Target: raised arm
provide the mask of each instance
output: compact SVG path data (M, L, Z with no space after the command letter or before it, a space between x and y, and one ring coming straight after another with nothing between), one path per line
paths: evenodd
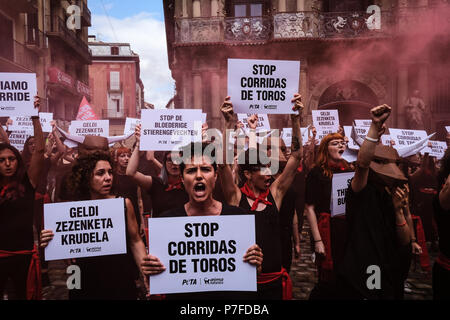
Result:
M359 151L358 156L357 164L354 177L351 185L353 192L358 192L365 188L367 184L370 162L372 161L375 151L376 146L381 136L385 130L384 122L385 122L391 113L391 109L388 105L384 104L382 105L371 109L372 124L371 125L368 133Z
M275 201L278 208L280 208L282 200L287 191L291 185L295 177L295 173L300 164L303 153L302 138L300 130L300 126L301 114L304 107L301 100L301 95L296 94L290 102L294 103L293 110L299 113L291 114L292 127L292 131L291 154L285 168L281 174L273 183L270 188Z
M143 174L137 171L139 163L139 156L140 150L139 152L140 142L140 136L141 124L137 125L135 130L136 144L135 148L129 160L128 165L126 171L126 175L133 177L138 184L142 188L146 190L150 190L152 185L152 177Z
M8 143L8 144L10 143L8 135L1 124L0 125L0 143Z
M230 205L238 206L242 195L240 190L234 181L231 167L227 163L227 156L228 136L227 131L234 130L236 122L236 115L233 110L233 106L230 100L230 97L227 97L223 103L221 107L221 112L225 120L225 123L223 135L223 143L222 147L223 151L223 157L224 163L218 164L218 168L219 178L222 188L223 192L226 202Z
M34 129L35 149L32 155L29 168L28 169L28 176L31 184L35 189L39 182L40 177L44 162L45 144L42 129L39 118L39 116L33 116L32 121ZM34 103L35 107L39 110L40 102L38 97L36 97Z

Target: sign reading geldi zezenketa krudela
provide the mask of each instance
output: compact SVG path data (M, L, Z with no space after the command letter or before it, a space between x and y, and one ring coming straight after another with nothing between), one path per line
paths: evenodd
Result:
M255 220L253 215L227 215L223 216L182 217L149 219L149 252L160 259L166 270L158 275L150 276L150 285L152 294L163 294L214 291L256 291L256 267L242 261L248 248L255 244Z
M126 234L124 202L123 198L112 199L44 204L44 229L53 231L54 237L45 250L45 261L76 258L120 254L126 253Z

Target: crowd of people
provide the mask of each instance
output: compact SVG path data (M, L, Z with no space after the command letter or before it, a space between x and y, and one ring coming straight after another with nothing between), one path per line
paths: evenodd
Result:
M348 162L343 158L349 139L342 130L327 135L318 143L315 129L311 128L312 135L304 143L300 130L304 109L301 95L295 95L292 100L294 112L291 116L292 136L291 146L287 148L281 138L267 137L263 143L250 142L246 150L235 149L234 164L218 163L216 155L203 152L213 142L192 143L180 150L191 155L189 161L177 163L170 152L140 151L141 126L137 125L132 149L122 145L110 148L107 138L86 136L77 148L67 148L55 124L52 132L44 137L38 117L33 117L34 135L26 141L22 153L10 145L7 132L0 128L0 298L4 297L7 287L9 299L41 299L41 285L48 283L48 265L45 261L44 249L54 239L54 230L45 230L43 226L43 203L122 198L125 213L127 254L81 258L65 262L75 264L82 270L81 289L69 290L69 299L141 299L140 289L146 292L145 299L234 299L287 300L292 298L292 284L289 274L293 257L300 258L300 239L305 219L309 222L311 246L317 268L318 281L310 295L310 300L330 299L403 299L405 284L412 260L418 260L425 272L432 272L434 299L450 299L450 151L439 161L427 154L401 158L395 148L379 143L392 109L385 104L370 110L371 126L360 148L356 161ZM257 292L209 292L182 294L153 295L148 285L148 279L166 271L166 266L149 250L147 220L164 217L215 216L220 215L254 215L256 241L243 255L243 260L256 268L257 276ZM332 216L331 209L333 175L346 172L355 172L347 190L345 214ZM243 125L237 121L231 100L228 96L220 107L225 130L237 130ZM267 164L258 157L250 162L251 154L259 154L260 148L267 148L271 163ZM440 251L432 269L428 253L430 249ZM251 130L256 130L257 115L247 119ZM382 272L379 278L371 278L371 270ZM270 164L274 162L280 164L275 172ZM223 134L223 145L227 144L228 135ZM227 157L226 148L222 148L223 160ZM271 155L272 145L280 149ZM143 278L146 287L138 287ZM39 108L39 98L34 107Z

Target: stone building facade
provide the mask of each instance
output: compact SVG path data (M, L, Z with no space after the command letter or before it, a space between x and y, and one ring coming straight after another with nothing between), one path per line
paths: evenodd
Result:
M420 97L426 106L424 121L428 132L438 131L438 139L444 139L444 125L450 125L450 81L448 48L450 44L449 6L448 1L440 0L348 0L164 0L164 7L170 70L176 82L175 108L200 108L208 114L208 126L221 128L220 105L227 93L227 58L294 60L301 61L299 91L304 98L308 116L305 120L305 125L311 122L311 110L338 108L342 125L348 125L354 119L366 119L372 106L385 103L395 108L388 124L391 127L407 128L409 110L406 102L418 88ZM271 127L281 128L289 124L286 116L270 115Z

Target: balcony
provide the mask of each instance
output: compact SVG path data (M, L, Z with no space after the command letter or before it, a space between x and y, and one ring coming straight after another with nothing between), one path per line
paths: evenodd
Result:
M47 47L45 34L35 27L29 26L30 25L25 25L25 44L27 48L33 51L37 54L40 55L44 55L45 51Z
M24 13L36 13L38 10L38 1L36 0L13 0L15 1L9 0L0 0L0 7L5 8L3 7L7 7L9 8L15 12Z
M77 35L75 31L69 30L64 20L57 16L46 16L47 26L47 37L57 38L64 42L68 46L72 49L76 51L83 60L87 63L91 63L92 58L91 55L91 51L86 43L81 39Z
M365 12L337 12L327 13L305 11L301 12L278 13L273 16L238 18L209 17L203 18L175 18L175 45L184 45L218 43L227 43L266 42L274 40L305 38L327 39L369 37L385 37L390 36L393 25L393 18L391 12L381 12L379 17L380 28L375 28L371 20L374 16Z
M113 108L115 109L103 109L102 112L102 119L123 119L127 118L129 113L128 110L121 110L117 111L117 109Z
M0 49L0 69L5 72L36 72L36 68L38 63L38 57L24 45L12 39L9 43L3 43Z
M86 27L90 27L92 25L91 22L91 12L88 7L86 3L86 2L80 0L80 1L77 2L77 4L81 9L81 21L82 25Z

